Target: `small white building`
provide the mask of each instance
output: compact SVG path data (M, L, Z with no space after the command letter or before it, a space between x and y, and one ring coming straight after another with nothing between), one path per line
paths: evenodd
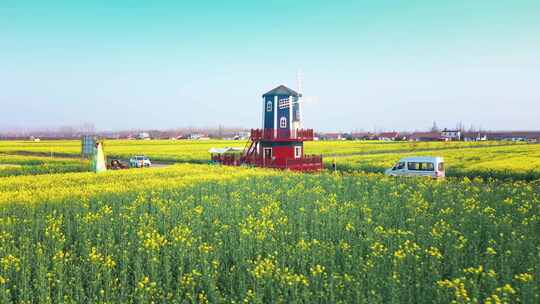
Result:
M150 140L151 138L150 139L150 134L146 132L142 132L137 135L137 139L142 140Z
M457 141L461 140L461 131L459 130L454 130L446 129L445 127L445 129L441 131L441 137L442 137L448 140L453 140Z
M486 141L487 139L487 135L479 132L478 133L474 132L465 132L462 136L463 140L468 142L475 141Z

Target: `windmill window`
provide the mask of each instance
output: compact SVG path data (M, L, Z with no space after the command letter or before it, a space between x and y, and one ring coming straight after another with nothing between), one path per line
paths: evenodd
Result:
M278 105L279 109L284 109L289 107L289 98L283 98L285 99L280 99Z
M287 126L287 121L286 117L281 117L280 120L280 128L286 128Z
M295 158L301 158L302 154L302 147L300 146L295 146Z
M272 110L272 102L270 101L268 101L266 106L266 110L269 112L273 111Z

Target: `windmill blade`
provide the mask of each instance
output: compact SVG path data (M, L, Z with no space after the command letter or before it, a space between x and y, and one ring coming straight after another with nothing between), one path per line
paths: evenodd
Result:
M301 69L299 68L297 71L297 91L301 96L303 93L303 74Z
M317 104L321 101L320 100L318 96L305 96L307 97L302 97L302 98L301 102L307 104Z
M298 101L294 102L289 102L288 105L293 104L302 104L300 103L309 104L317 104L321 101L320 100L318 96L302 96Z
M318 96L308 96L304 95L303 80L303 73L301 68L300 67L297 71L297 92L303 97L300 97L298 102L295 103L314 104L318 104L320 100Z

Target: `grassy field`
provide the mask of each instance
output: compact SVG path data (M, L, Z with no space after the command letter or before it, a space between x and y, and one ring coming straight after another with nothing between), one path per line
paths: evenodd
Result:
M89 162L84 160L69 158L56 158L32 156L12 155L0 154L0 177L8 176L23 175L48 174L51 173L78 172L89 171Z
M540 145L492 143L311 142L306 144L307 153L335 155L338 166L344 174L299 174L269 170L179 163L166 168L112 171L100 174L85 172L89 164L74 157L81 151L79 141L38 142L0 142L0 303L82 303L86 302L127 303L280 303L308 302L333 303L431 303L435 302L480 303L518 302L536 303L540 301L540 202L540 169ZM243 143L228 141L106 141L105 148L109 155L126 158L134 154L146 154L154 160L185 162L206 162L209 148ZM448 176L465 176L439 181L391 178L359 171L380 172L407 155L440 155L446 158ZM470 179L466 176L507 178L512 179ZM327 166L334 157L326 156Z
M161 161L192 162L206 163L209 158L208 150L213 147L237 147L242 148L246 146L246 141L216 140L152 140L148 141L128 140L106 140L104 146L106 153L112 157L128 158L137 154L145 154L153 159ZM327 156L336 156L363 154L398 153L416 151L416 152L477 147L487 147L505 145L511 145L507 142L396 142L374 141L313 141L305 143L305 154L321 154ZM45 155L70 156L80 155L81 149L80 141L74 140L62 140L60 141L43 141L39 142L21 141L0 141L0 153L37 153Z
M285 303L304 302L359 303L508 302L538 303L540 292L540 186L537 182L490 182L468 179L440 181L386 178L376 174L298 174L268 170L185 164L160 169L107 172L102 174L78 173L0 178L0 303L86 303L90 302L113 303Z
M382 172L404 156L421 155L444 156L446 162L447 176L509 178L530 180L540 178L540 145L534 144L499 142L393 142L371 141L317 141L305 143L306 154L323 154L327 168L336 159L338 169L348 171ZM213 147L222 147L229 146L244 147L246 143L237 141L183 141L161 140L142 141L130 140L107 140L104 145L106 153L109 157L128 158L137 154L145 154L155 161L199 163L208 163L209 157L208 150ZM80 141L43 141L39 142L19 141L1 141L0 146L0 153L38 155L46 156L77 157L80 153ZM0 175L7 175L11 172L28 172L41 173L70 171L67 165L63 167L57 163L45 168L33 166L34 170L21 170L15 167L18 163L4 162L4 166L0 166ZM83 171L76 164L71 171ZM59 168L57 171L50 168Z
M231 141L191 141L155 140L149 141L127 140L107 140L104 144L104 149L108 156L128 159L135 155L143 154L148 156L157 161L194 162L204 163L208 161L209 157L208 150L213 147L231 146L244 147L245 142ZM66 156L79 156L81 152L81 142L76 140L63 140L59 141L43 141L39 142L19 141L0 141L0 153L31 153L47 155Z
M453 149L483 148L497 146L519 145L519 143L513 143L497 141L473 142L461 142L457 141L451 142L424 142L382 141L312 141L305 143L305 149L307 154L321 154L328 157L337 156L380 154L385 154L411 152L420 153L424 151L437 151Z
M392 167L401 157L422 155L431 156L441 156L445 158L447 176L458 176L494 178L501 178L522 179L531 180L540 178L540 144L520 144L518 145L482 147L477 148L459 149L431 150L419 152L410 152L373 154L359 155L336 158L337 167L343 170L351 171L382 172L386 169ZM325 158L326 166L330 166L334 158Z

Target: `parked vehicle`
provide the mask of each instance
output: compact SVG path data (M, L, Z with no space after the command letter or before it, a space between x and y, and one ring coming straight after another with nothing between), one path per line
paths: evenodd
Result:
M408 176L412 177L417 176L423 176L435 178L445 178L444 161L442 157L407 157L401 159L393 168L385 170L385 174L389 176Z
M137 156L135 156L130 159L129 162L129 166L132 167L140 168L145 167L149 167L152 165L150 160L148 157L141 155Z
M116 170L122 169L126 169L129 167L125 163L118 159L112 159L107 167L107 169Z

